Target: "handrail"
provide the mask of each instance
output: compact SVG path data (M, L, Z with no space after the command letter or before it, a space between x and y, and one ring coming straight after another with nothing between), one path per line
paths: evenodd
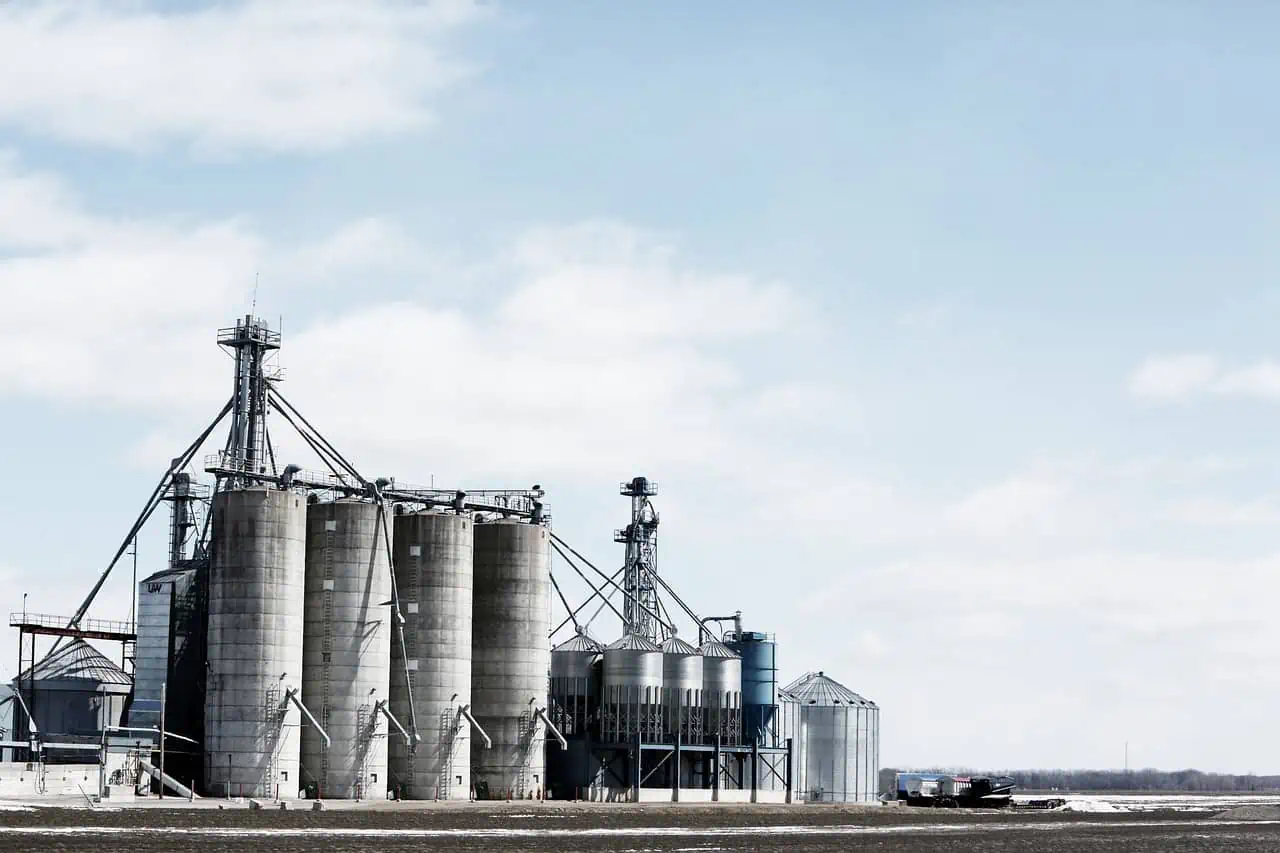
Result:
M9 627L31 627L65 629L71 617L18 611L9 613ZM87 632L133 633L133 623L126 621L82 618L76 629Z

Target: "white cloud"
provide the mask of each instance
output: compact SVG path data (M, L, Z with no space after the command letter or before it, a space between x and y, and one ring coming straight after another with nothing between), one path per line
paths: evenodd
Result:
M1177 504L1168 511L1171 518L1184 523L1210 527L1269 527L1280 523L1280 504L1273 500L1259 499L1244 501L1202 497Z
M739 461L802 420L781 416L794 408L840 407L839 395L813 379L762 381L745 371L741 347L781 349L815 321L785 286L688 267L668 243L621 223L588 222L529 231L492 268L491 299L465 300L466 308L412 294L290 324L281 361L290 370L283 390L341 445L383 474L441 473L441 459L458 475L525 478L684 463L706 471L735 471ZM288 286L336 275L345 280L383 264L405 265L422 251L396 224L372 216L344 226L323 242L299 248L269 246L245 221L181 222L109 219L85 210L54 176L23 172L11 156L0 163L0 200L18 194L39 215L40 228L0 205L0 244L17 247L0 261L0 295L8 308L0 320L0 391L168 413L146 440L149 448L214 413L226 386L227 362L212 343L213 331L246 309L256 268L294 266L274 295L303 300L306 288Z
M1211 356L1199 354L1152 357L1143 362L1130 377L1129 386L1131 393L1140 398L1155 400L1173 400L1182 399L1210 388L1218 377L1220 369L1217 360Z
M1069 485L1061 478L1038 475L1021 475L978 489L944 512L945 528L960 534L993 539L1003 539L1023 535L1045 535L1063 531L1079 521L1081 507L1072 505Z
M493 300L465 310L411 301L371 306L315 323L287 342L289 360L308 365L293 381L299 399L331 399L340 388L344 406L325 415L334 432L381 458L442 458L472 474L623 471L640 462L730 468L734 454L743 451L735 417L757 393L778 393L749 381L727 346L740 341L784 341L802 308L785 287L688 269L644 232L614 223L587 223L563 228L542 228L520 239L501 272L511 284ZM333 341L353 341L352 347L335 348Z
M1280 365L1270 361L1265 361L1257 364L1224 373L1214 384L1214 391L1226 395L1270 399L1280 398Z
M203 4L178 10L163 5L110 0L51 0L0 5L0 79L22 84L0 86L0 122L64 139L129 149L177 143L212 152L246 149L309 151L337 148L365 137L416 130L431 124L431 96L457 85L470 68L447 49L451 34L487 14L481 4L467 0L366 0L249 0Z
M191 367L202 363L197 351L216 326L243 303L262 245L239 220L193 223L109 219L92 215L53 176L21 172L13 155L0 155L0 244L10 250L0 255L0 296L6 308L0 315L0 389L42 397L162 406L170 402L175 391L153 377L202 379ZM25 218L14 200L35 213Z
M1199 353L1148 358L1130 376L1129 389L1134 396L1155 401L1176 401L1203 394L1271 400L1280 398L1280 364L1269 360L1238 368L1227 368L1215 357Z
M422 252L400 226L381 217L367 216L345 224L322 240L280 257L274 265L282 277L297 277L348 281L350 276L386 270L404 271L422 266L425 260Z

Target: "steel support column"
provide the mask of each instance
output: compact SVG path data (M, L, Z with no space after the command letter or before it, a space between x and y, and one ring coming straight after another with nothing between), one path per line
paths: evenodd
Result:
M719 798L721 767L721 736L718 732L715 737L712 772L712 798L713 802L718 802Z

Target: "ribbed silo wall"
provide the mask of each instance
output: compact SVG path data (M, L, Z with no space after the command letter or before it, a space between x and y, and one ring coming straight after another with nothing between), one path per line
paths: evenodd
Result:
M631 634L624 634L621 638L608 646L603 653L603 682L601 719L602 739L612 743L632 743L637 736L650 743L660 742L664 734L662 698L664 669L664 659L659 647L647 639Z
M742 731L741 715L742 711L742 661L727 647L715 640L702 645L704 683L703 687L704 715L704 736L707 743L714 743L717 737L725 744L736 744L740 742Z
M552 650L550 657L550 693L548 711L557 727L566 738L583 735L598 706L598 694L599 686L596 682L596 663L602 650L598 644L584 636L576 636Z
M303 497L291 491L257 488L222 492L215 497L213 524L213 561L209 578L204 786L207 793L264 797L294 795L302 788L299 776L299 711L285 699L287 690L301 688L302 671L306 509Z
M343 799L382 798L387 788L387 725L376 712L376 703L389 699L391 612L386 604L392 596L388 551L376 504L351 500L312 504L307 514L306 589L304 629L302 700L333 741L327 749L319 732L307 724L301 735L301 759L304 784L315 784L318 796Z
M509 521L497 521L475 525L475 593L473 631L472 696L473 714L492 740L492 748L486 749L481 739L472 738L471 757L478 797L523 799L538 796L545 782L544 727L533 715L546 704L550 661L550 538L543 526Z
M471 794L470 729L458 710L471 702L473 562L472 523L467 517L438 513L418 513L394 517L394 568L403 613L405 656L393 628L391 640L391 711L405 728L411 728L410 689L421 741L413 752L397 731L389 734L389 769L392 788L405 799L469 799Z
M811 802L832 802L836 803L873 802L878 797L879 709L874 707L846 706L809 706L787 703L784 708L788 736L793 738L793 784L796 798Z
M697 650L682 643L678 644L668 641L663 647L663 687L664 723L667 741L674 740L678 735L685 744L700 744L704 736L703 684L704 680L704 660Z

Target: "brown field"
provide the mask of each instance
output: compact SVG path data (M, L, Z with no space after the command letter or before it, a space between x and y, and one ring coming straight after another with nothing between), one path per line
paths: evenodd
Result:
M1116 851L1280 851L1280 824L1216 821L1203 814L1169 813L1098 815L963 813L871 807L663 806L581 806L569 804L480 804L444 807L332 807L324 812L263 810L250 812L242 803L220 809L208 802L195 809L134 808L117 810L44 809L28 812L0 812L0 851L88 851L95 853L140 853L151 850L337 853L385 851L500 851L650 853L709 851L910 851L914 853L979 850L988 853Z

